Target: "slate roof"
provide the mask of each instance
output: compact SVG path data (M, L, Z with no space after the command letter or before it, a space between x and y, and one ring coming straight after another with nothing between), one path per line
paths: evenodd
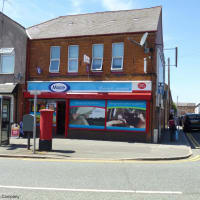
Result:
M56 38L65 37L81 36L102 35L108 34L127 33L143 32L152 31L157 31L158 27L158 24L161 13L162 7L154 7L152 8L139 9L131 10L113 11L92 13L85 14L75 15L62 16L28 28L26 30L31 40L32 39Z

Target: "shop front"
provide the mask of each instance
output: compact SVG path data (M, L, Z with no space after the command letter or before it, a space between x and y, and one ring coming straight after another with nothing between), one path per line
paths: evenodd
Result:
M29 93L34 90L38 90L42 93L38 95L37 108L37 125L39 126L40 113L39 112L40 109L48 108L54 110L53 125L54 134L58 136L73 137L80 137L86 134L88 138L96 135L104 137L109 134L111 140L113 134L114 138L119 133L123 138L128 134L131 138L143 136L141 140L146 140L150 133L149 127L150 121L150 111L151 89L151 81L109 82L94 82L90 81L86 82L28 82L27 92L23 93L26 100L26 112L33 114L34 107L33 100L33 96Z
M11 123L10 118L11 112L10 108L11 98L8 96L0 96L0 146L3 145L7 145L9 144L10 134L10 127Z

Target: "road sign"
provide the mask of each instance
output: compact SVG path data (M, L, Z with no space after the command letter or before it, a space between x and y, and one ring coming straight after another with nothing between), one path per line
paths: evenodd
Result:
M84 63L90 64L90 57L85 54L84 55Z

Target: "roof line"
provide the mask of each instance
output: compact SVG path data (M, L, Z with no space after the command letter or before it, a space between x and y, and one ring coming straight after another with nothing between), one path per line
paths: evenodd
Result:
M100 36L104 36L115 35L119 35L124 34L122 35L131 34L139 34L147 32L149 33L153 33L157 32L157 30L153 30L149 31L145 30L147 31L130 32L114 33L104 34L88 35L72 36L56 37L50 38L52 37L48 38L39 38L31 39L29 36L29 39L33 41L34 40L47 40L56 39L71 38L87 37ZM28 30L25 31L28 33Z
M25 31L27 35L30 40L32 39L27 29Z
M154 6L156 7L145 8L135 9L123 10L107 11L98 12L90 13L75 14L73 15L74 14L69 15L61 16L48 20L44 22L41 22L41 23L25 28L28 29L33 28L33 27L44 24L57 19L71 16L75 16L90 15L104 13L109 13L124 12L136 10L143 10L155 8L161 8L162 10L162 6Z
M19 26L25 30L25 27L20 24L9 17L0 11L0 14L5 17L7 18Z

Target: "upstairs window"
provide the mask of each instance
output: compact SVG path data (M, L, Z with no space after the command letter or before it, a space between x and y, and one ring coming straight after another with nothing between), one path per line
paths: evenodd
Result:
M122 70L123 68L123 64L124 48L124 43L113 43L112 46L112 61L111 70Z
M50 66L49 71L52 72L59 72L60 60L60 47L58 46L53 46L51 47L50 58Z
M0 73L5 74L12 74L14 73L15 61L15 55L14 48L0 48Z
M99 71L102 70L103 58L103 51L104 47L103 44L94 44L92 48L92 63L91 70L93 71L97 71L95 70Z
M73 72L71 73L75 72L78 72L78 62L79 50L79 46L77 45L70 45L68 51L68 72Z

